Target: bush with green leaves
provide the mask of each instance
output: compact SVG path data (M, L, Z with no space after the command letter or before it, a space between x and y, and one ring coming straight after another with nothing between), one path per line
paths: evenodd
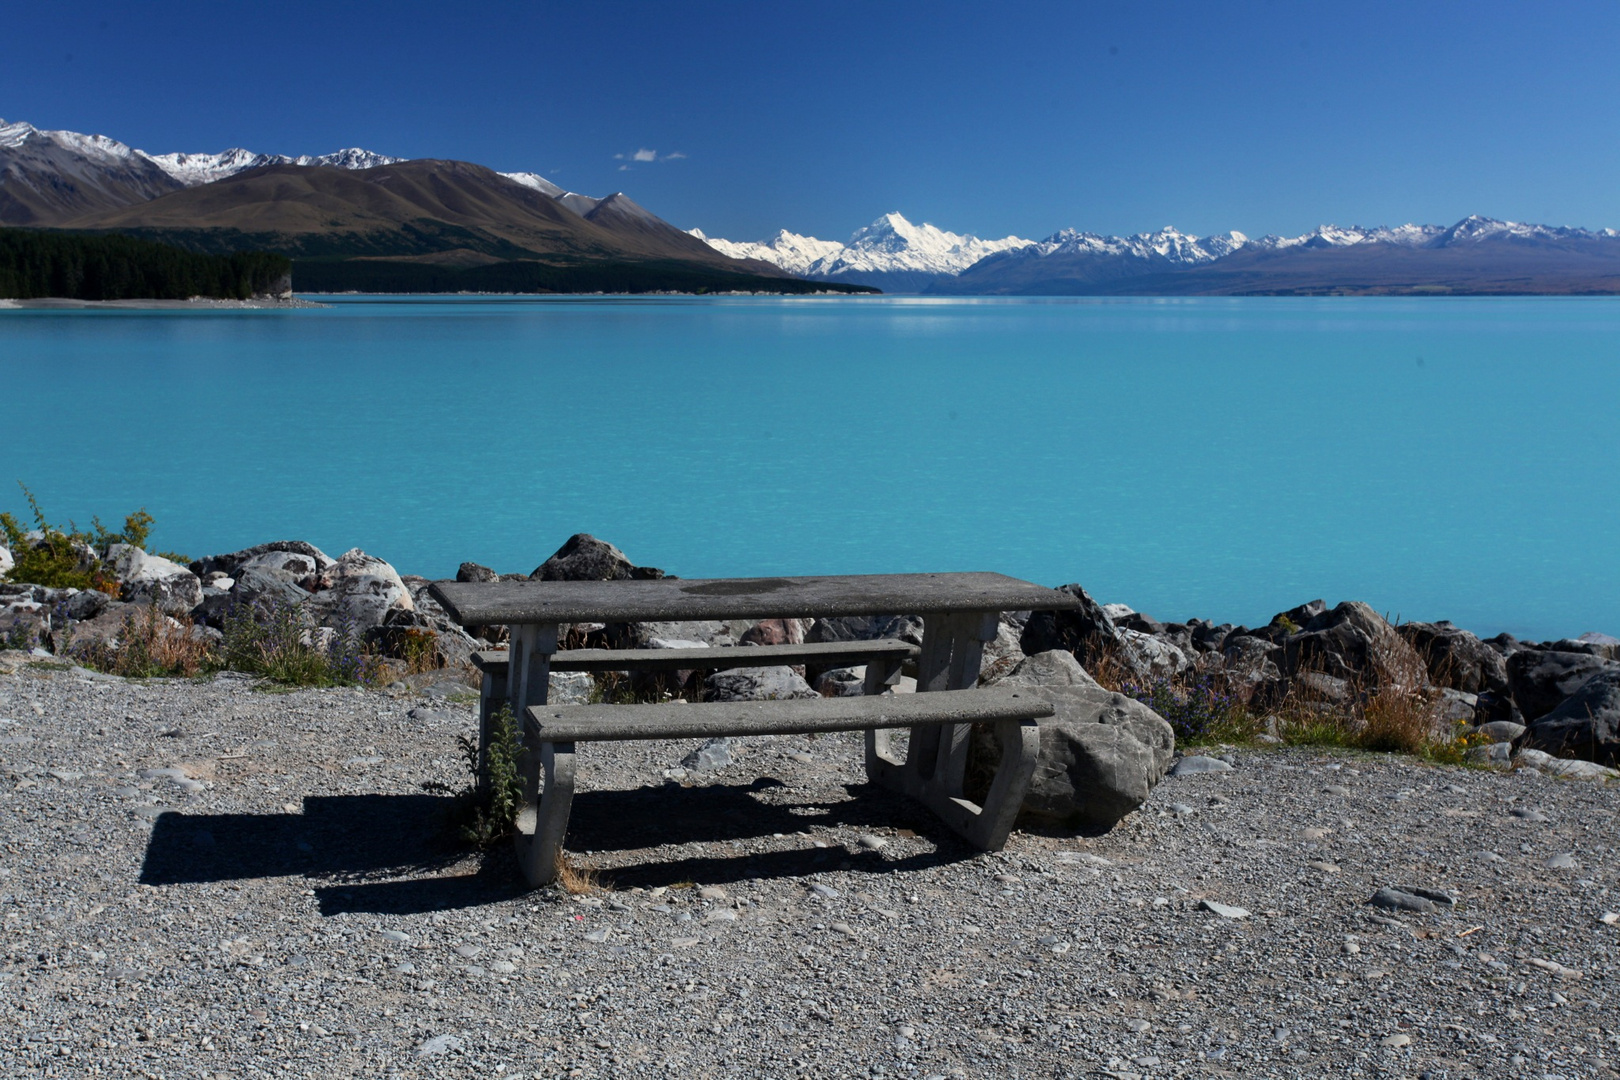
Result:
M258 602L234 606L225 616L220 653L224 668L262 676L276 682L293 686L378 685L388 672L381 658L367 651L356 628L346 624L334 628L325 646L318 644L306 603Z
M71 520L65 528L49 523L34 494L19 482L35 525L30 529L9 512L0 512L0 531L15 563L7 575L9 580L57 588L93 588L116 596L120 589L118 581L97 555L110 545L121 542L145 550L155 518L143 508L126 516L123 529L115 532L103 525L99 518L92 518L92 529L82 530ZM186 556L175 553L160 553L177 562L190 562Z

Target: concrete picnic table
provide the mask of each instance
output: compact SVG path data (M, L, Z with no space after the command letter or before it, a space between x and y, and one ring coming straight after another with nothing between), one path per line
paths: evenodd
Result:
M1076 596L989 571L798 577L568 581L435 582L429 593L462 625L506 625L510 637L503 679L485 681L484 738L498 693L523 725L527 744L535 740L547 774L546 793L558 787L559 810L528 815L537 850L518 844L531 882L550 880L546 859L560 850L571 790L574 740L679 736L691 730L695 711L675 719L660 705L547 707L547 693L561 625L575 623L668 622L905 614L922 616L925 631L916 658L918 693L955 692L939 702L850 699L805 702L709 703L685 708L709 710L714 730L735 728L735 734L817 730L865 730L869 779L922 800L978 847L1000 848L1022 795L1039 746L1032 717L1051 715L1049 706L1006 700L1015 695L975 689L985 643L994 640L1004 611L1073 609L1080 604ZM1000 798L991 816L962 799L971 724L997 723L1005 759L985 806ZM899 681L900 657L878 645L867 664L866 695L877 695ZM890 753L890 730L910 726L911 734L904 762ZM792 647L760 649L762 661L793 664ZM538 762L529 763L531 793L538 798ZM583 666L589 649L564 653Z

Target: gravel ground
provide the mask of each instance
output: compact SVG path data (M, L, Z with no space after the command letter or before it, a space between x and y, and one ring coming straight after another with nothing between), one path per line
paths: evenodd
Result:
M464 781L454 737L472 727L473 704L449 684L401 695L353 690L269 692L244 679L134 683L18 662L0 662L0 1073L43 1076L814 1077L1620 1076L1619 928L1601 917L1620 908L1618 785L1425 766L1408 760L1307 750L1233 751L1231 771L1166 778L1142 810L1102 837L1017 834L1002 854L971 853L907 800L863 788L858 736L744 740L732 765L685 787L663 777L694 745L675 742L584 746L570 845L616 886L590 899L522 890L508 851L480 859L455 852L441 837L446 799L421 785ZM1457 899L1427 912L1381 910L1367 902L1384 885L1441 890ZM1204 909L1204 900L1247 910L1233 918Z

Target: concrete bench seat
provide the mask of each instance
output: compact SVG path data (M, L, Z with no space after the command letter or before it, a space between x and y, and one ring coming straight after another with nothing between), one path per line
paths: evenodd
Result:
M865 731L867 776L924 803L973 846L996 851L1005 845L1035 769L1039 748L1038 720L1054 713L1051 705L1013 689L990 688L938 693L768 701L528 707L522 717L524 804L517 821L517 850L523 873L532 886L554 881L567 827L575 783L575 744L586 742ZM964 733L971 724L993 724L1001 749L1001 761L982 807L962 797L965 740L938 738L942 725ZM910 765L889 753L889 733L897 727L912 730L912 756L929 756L926 769ZM763 647L736 650L760 653Z
M707 648L605 650L601 649L561 650L551 655L550 670L568 672L718 670L746 667L810 664L826 667L858 666L875 661L916 662L921 648L896 638L875 640L763 646L726 646ZM476 652L472 661L484 674L504 677L508 670L509 656L507 649Z

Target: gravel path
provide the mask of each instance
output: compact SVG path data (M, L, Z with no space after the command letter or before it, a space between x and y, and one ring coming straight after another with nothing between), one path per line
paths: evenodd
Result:
M1166 778L1142 811L1098 838L1017 834L1002 854L972 854L904 799L863 789L858 736L745 740L733 764L684 788L664 778L692 743L599 744L583 747L571 845L617 886L589 900L521 891L509 853L467 858L435 838L446 800L421 784L464 781L454 736L471 728L473 704L448 684L403 696L353 690L264 691L245 679L135 683L18 663L0 664L0 1073L33 1076L980 1077L1620 1076L1617 1005L1620 910L1620 785L1424 766L1407 760L1302 750L1236 751L1231 771ZM1431 911L1382 910L1367 901L1386 885L1450 894Z

